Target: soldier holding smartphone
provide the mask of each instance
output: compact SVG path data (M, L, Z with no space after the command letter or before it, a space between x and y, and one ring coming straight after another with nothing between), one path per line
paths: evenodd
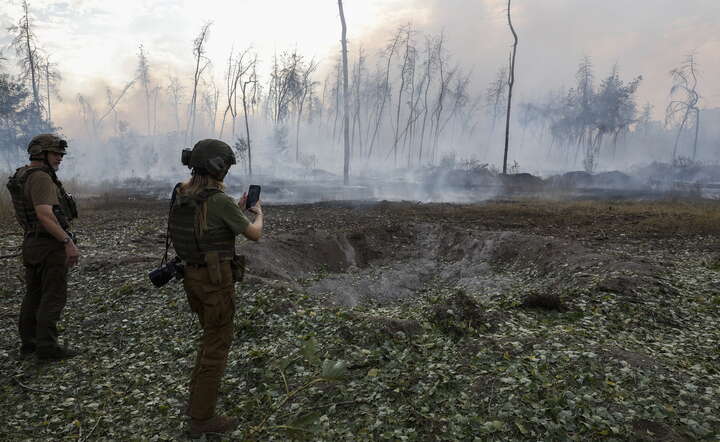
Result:
M190 417L190 435L199 437L207 433L225 433L233 431L238 425L238 420L215 413L218 392L233 337L234 287L238 274L233 267L236 261L235 250L235 237L240 234L253 241L260 240L263 228L263 212L259 201L249 209L256 217L251 223L242 212L248 197L244 194L238 203L225 194L223 181L229 169L235 162L233 151L227 144L219 140L207 139L199 142L190 150L183 151L182 162L193 170L189 180L176 186L173 204L170 213L168 229L176 252L185 264L183 283L191 309L198 315L203 332L190 382L190 398L187 412Z

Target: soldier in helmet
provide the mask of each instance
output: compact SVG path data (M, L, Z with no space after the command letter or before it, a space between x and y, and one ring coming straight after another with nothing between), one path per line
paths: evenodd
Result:
M198 142L192 149L183 151L183 163L192 169L191 179L175 187L169 219L169 231L176 253L185 262L183 283L191 309L198 315L203 332L189 386L190 398L187 412L190 417L190 436L199 436L205 433L222 433L232 431L238 424L238 420L215 414L218 392L233 335L234 295L234 286L240 271L235 254L235 237L240 234L253 241L261 239L263 225L263 213L259 202L249 210L256 215L252 223L244 215L241 209L245 203L246 195L237 203L223 192L223 181L235 159L232 149L223 141L207 139Z
M66 193L56 174L66 152L67 142L54 134L42 134L33 137L28 146L30 164L19 168L9 180L7 185L12 199L17 220L24 229L22 254L25 271L26 294L22 302L19 319L19 333L21 341L20 355L24 357L36 352L38 359L57 360L75 356L77 352L59 344L57 324L65 307L67 296L67 278L68 268L76 264L80 255L70 231L71 221L77 217L76 206L71 196Z

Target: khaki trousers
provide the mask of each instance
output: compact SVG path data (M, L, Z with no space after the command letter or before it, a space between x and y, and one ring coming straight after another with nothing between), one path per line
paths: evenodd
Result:
M229 350L233 339L234 293L234 282L229 262L222 262L221 267L221 283L211 284L207 268L202 267L198 268L186 266L183 283L191 309L198 315L203 332L190 382L190 416L197 420L205 420L214 417L220 383L225 369Z
M66 257L64 245L55 239L29 236L23 242L22 254L25 271L26 293L22 302L19 318L19 335L23 345L35 345L39 348L50 348L59 346L57 325L67 301L67 274Z

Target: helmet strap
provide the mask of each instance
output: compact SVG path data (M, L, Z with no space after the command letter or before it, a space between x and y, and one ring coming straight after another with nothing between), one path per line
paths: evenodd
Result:
M42 160L47 167L52 170L53 170L49 162L48 155L48 151L43 151L43 160Z

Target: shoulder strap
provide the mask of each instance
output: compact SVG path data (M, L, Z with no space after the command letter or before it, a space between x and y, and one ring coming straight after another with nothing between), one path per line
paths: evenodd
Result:
M178 191L182 185L182 182L178 182L174 187L171 195L167 227L166 226L165 245L165 250L163 258L162 258L160 266L164 265L165 262L167 262L167 257L171 240L169 233L170 221L170 212L171 212L176 200Z
M52 177L47 168L39 166L32 167L27 167L24 171L20 172L21 168L16 170L16 175L18 180L23 183L27 181L32 174L39 171L43 171ZM20 173L18 177L19 171Z

